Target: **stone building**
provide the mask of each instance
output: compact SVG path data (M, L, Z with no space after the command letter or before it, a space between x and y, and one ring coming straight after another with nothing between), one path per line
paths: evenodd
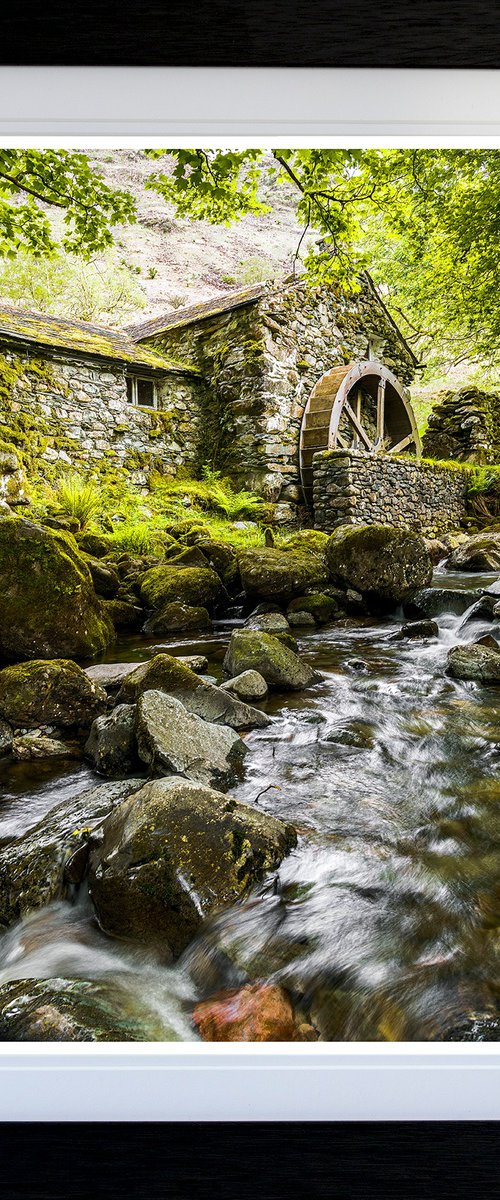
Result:
M293 517L302 500L299 472L299 433L307 398L321 375L335 365L374 357L391 369L405 386L413 380L417 360L386 308L369 275L365 273L358 292L348 297L327 286L311 289L306 283L292 279L280 284L267 283L236 291L210 302L170 313L165 316L127 327L127 333L135 343L191 364L201 373L206 385L201 392L203 442L199 456L236 479L240 485L253 489L279 505L277 516L284 520Z
M37 456L43 470L66 464L126 468L133 481L146 486L151 469L174 475L181 467L194 472L206 463L275 503L277 521L294 519L303 502L299 470L299 432L308 397L323 373L338 365L375 358L394 373L404 387L410 383L416 367L415 358L367 274L357 293L346 297L330 287L312 288L300 280L261 284L118 331L81 322L34 314L10 307L0 307L0 451L9 454L13 447Z
M60 464L94 467L104 460L111 467L126 467L136 482L146 484L149 471L157 464L163 472L174 474L181 465L195 461L198 450L201 376L194 366L181 365L150 348L135 343L126 334L83 322L40 315L1 305L0 310L0 448L5 455L14 447L22 454L36 456L41 467Z

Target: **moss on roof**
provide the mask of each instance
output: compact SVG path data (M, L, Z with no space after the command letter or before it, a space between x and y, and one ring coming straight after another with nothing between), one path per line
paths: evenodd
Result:
M130 325L125 327L128 334L134 342L140 342L171 329L185 326L222 313L257 302L266 290L266 283L261 283L218 296L207 302L176 310L145 322Z
M10 306L0 305L0 341L12 343L30 343L53 350L73 351L81 355L120 362L159 371L175 371L192 374L198 374L195 368L177 362L145 347L137 345L127 333L81 321L67 319L41 314Z

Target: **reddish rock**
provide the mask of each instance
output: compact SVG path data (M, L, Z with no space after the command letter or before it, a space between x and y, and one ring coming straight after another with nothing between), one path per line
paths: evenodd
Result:
M223 1042L232 1041L304 1041L304 1035L297 1027L291 1002L281 986L257 983L235 990L227 991L200 1003L194 1008L193 1019L202 1040Z

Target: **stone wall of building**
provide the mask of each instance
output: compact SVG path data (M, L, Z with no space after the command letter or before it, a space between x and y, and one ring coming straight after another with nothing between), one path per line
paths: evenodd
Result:
M413 529L430 537L437 537L445 531L458 527L466 513L467 471L408 459L392 458L388 455L371 456L360 452L338 450L320 452L314 456L314 507L315 527L329 533L342 524L382 524Z
M486 464L500 463L500 394L481 390L475 387L468 387L460 390L441 393L436 399L423 440L423 452L428 457Z
M335 295L331 288L313 289L302 283L282 286L267 285L258 301L170 328L150 339L150 344L180 360L195 364L208 379L209 410L205 415L205 458L245 486L256 490L274 502L278 501L277 518L292 519L302 501L298 460L299 431L307 398L318 378L335 364L373 357L379 358L407 385L413 377L414 363L396 330L368 283L359 294L349 297Z
M15 447L20 456L35 458L40 474L51 474L51 468L70 464L78 468L126 468L135 484L145 485L150 471L155 468L173 476L181 466L190 466L197 458L200 435L199 422L201 381L197 376L175 370L157 377L158 410L140 409L127 402L125 367L113 362L102 364L69 356L34 356L5 349L0 356L0 449Z

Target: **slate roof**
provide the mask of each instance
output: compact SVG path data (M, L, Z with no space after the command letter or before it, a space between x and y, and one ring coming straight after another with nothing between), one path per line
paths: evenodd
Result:
M136 343L146 340L162 333L170 329L182 327L224 312L258 302L266 289L266 283L261 283L220 295L206 302L173 311L145 322L132 324L125 327L126 332Z
M0 305L0 342L19 345L33 344L44 349L73 351L82 356L123 363L158 371L178 371L182 373L198 374L195 368L181 364L135 342L127 332L114 330L86 322L45 315L10 306Z

